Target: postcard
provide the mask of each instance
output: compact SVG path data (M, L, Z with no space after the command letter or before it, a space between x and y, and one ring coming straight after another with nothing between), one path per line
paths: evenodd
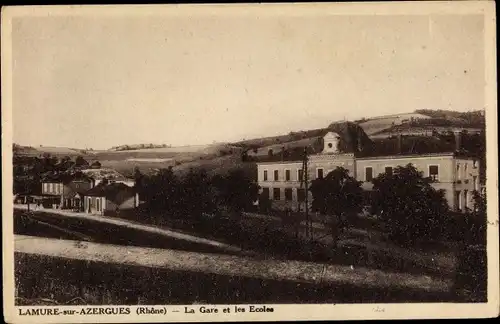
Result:
M427 2L128 5L92 6L9 6L2 8L2 169L4 318L7 323L77 323L275 321L450 318L485 318L499 315L499 288L496 33L495 5L493 1Z

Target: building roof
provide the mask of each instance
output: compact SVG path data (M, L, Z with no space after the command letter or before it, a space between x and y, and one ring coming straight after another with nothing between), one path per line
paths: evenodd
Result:
M391 159L395 159L416 158L422 158L443 157L447 156L449 157L469 159L480 159L476 155L466 154L459 152L444 152L440 153L416 154L387 155L369 156L357 157L354 159L359 160L368 160ZM301 163L303 162L300 160L296 160L294 161L267 161L257 162L257 165L286 164Z
M102 183L84 193L85 196L104 197L108 199L113 201L117 200L118 196L125 194L126 196L130 196L135 195L135 189L121 183L117 183L105 184Z
M456 156L456 152L442 152L438 153L416 154L396 154L388 155L368 156L358 157L355 159L360 160L367 160L388 159L394 159L415 158L435 157L452 156Z
M71 177L71 175L67 173L61 172L47 172L41 175L42 182L62 183L69 181Z
M85 186L81 186L77 183L79 179L74 179L74 180L68 183L67 184L66 188L70 190L65 190L65 195L64 193L65 198L72 198L79 194L80 196L86 193L89 189L89 188Z

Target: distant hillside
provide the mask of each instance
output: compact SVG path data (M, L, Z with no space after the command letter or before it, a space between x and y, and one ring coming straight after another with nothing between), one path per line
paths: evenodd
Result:
M365 118L355 121L358 125L362 127L366 134L370 136L371 135L387 129L395 125L399 125L408 122L412 120L427 119L432 118L429 116L424 114L418 113L404 113L398 114L374 117L366 119Z
M168 148L172 147L171 145L163 144L154 144L150 143L148 144L139 144L125 145L115 146L109 149L108 151L127 151L132 150L147 149L164 148Z
M323 128L295 131L282 135L257 138L230 143L220 143L205 145L196 145L176 147L165 145L146 144L117 146L109 150L103 151L47 147L30 147L15 145L14 150L19 155L37 156L47 154L59 157L68 156L82 156L87 159L99 160L103 167L113 168L127 175L131 175L135 167L146 173L151 173L162 168L173 167L175 172L183 173L192 168L203 168L212 173L224 173L233 168L240 167L250 172L255 169L255 163L261 161L300 160L306 147L310 153L320 153L323 146L323 137L329 130L340 134L340 149L345 152L374 155L394 154L397 149L397 143L393 135L404 134L403 151L410 153L427 153L453 149L453 145L447 139L454 137L449 131L456 129L467 130L471 138L475 136L484 137L484 116L482 111L468 112L460 112L437 110L418 110L412 113L406 113L360 119L354 122L335 122ZM470 144L464 143L470 149L473 145L474 139Z
M484 110L479 110L467 112L462 112L447 110L438 110L422 109L420 110L416 110L416 112L438 119L445 119L454 122L460 123L464 123L468 125L484 125L485 121L484 114Z
M370 149L373 143L358 124L350 122L336 122L324 128L304 131L292 132L286 135L253 139L238 142L231 144L242 149L242 150L214 158L202 158L181 164L173 168L175 172L185 173L190 169L205 169L210 174L225 174L230 170L236 168L241 168L253 178L256 176L256 162L264 161L285 160L298 160L302 158L304 148L307 148L310 153L318 153L322 151L323 145L323 136L330 131L337 132L340 136L340 149L346 152L357 152Z
M13 146L13 153L20 155L33 156L37 156L49 154L49 155L61 157L66 156L73 157L81 155L82 156L93 156L96 152L91 150L61 147L43 146L39 146L35 147L18 145L14 143Z
M470 133L479 133L485 126L485 121L483 111L459 112L455 111L435 110L424 109L417 110L413 113L401 114L386 116L375 117L356 121L372 139L377 138L384 138L399 134L414 136L431 136L436 133L444 134L456 130L464 130Z

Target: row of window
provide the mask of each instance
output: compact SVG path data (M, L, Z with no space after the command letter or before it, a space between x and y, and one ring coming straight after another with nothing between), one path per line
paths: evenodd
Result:
M462 165L459 163L457 163L456 166L456 176L457 180L461 180L463 176L464 180L465 179L468 177L469 168L469 164L465 163L464 163L462 168ZM475 159L472 164L472 169L477 169L477 162ZM463 175L462 173L463 170Z
M323 168L317 168L316 171L316 179L320 179L324 178L325 173ZM302 181L303 179L303 172L302 168L297 170L297 175L296 180L298 181ZM285 171L284 181L290 181L291 179L291 170L287 169ZM279 181L279 170L274 170L273 175L273 180L275 181ZM269 179L267 170L264 170L263 177L263 181L268 181ZM331 172L333 170L328 170L327 174Z
M285 169L285 181L290 181L291 179L291 170L287 169L286 171ZM303 171L302 169L298 169L297 172L297 181L302 181L303 175ZM279 181L279 170L274 170L273 175L273 180L275 181ZM266 170L264 170L263 176L263 180L266 181L268 181L268 171Z
M439 180L439 167L436 165L429 165L429 176L434 180ZM374 176L372 167L365 167L365 181L369 182L373 180ZM316 178L321 180L324 176L324 168L316 168ZM285 176L284 181L291 181L291 170L287 169L285 171ZM303 170L298 168L297 173L297 181L302 181L303 175ZM279 181L279 170L274 170L273 175L273 181ZM386 174L392 175L393 171L393 167L387 166L384 170ZM269 181L268 175L268 171L264 169L263 177L263 181ZM328 170L328 173L332 171L333 170Z
M455 194L455 202L456 210L459 211L470 209L472 207L470 204L472 197L472 193L467 190L462 190L464 191L456 191Z
M62 184L60 183L43 183L43 192L48 193L62 194L63 189L62 188Z
M262 194L265 196L277 201L282 200L281 192L281 188L273 188L272 195L271 197L270 194L270 188L262 188ZM284 188L284 200L288 201L292 201L293 199L293 188ZM297 200L300 202L305 201L305 189L299 188L295 190L297 190Z
M439 166L435 165L430 165L429 168L429 177L436 181L440 180L439 179ZM374 176L372 167L365 167L365 181L369 182L373 180ZM384 168L384 170L385 174L392 175L393 173L393 167L389 166L388 166Z
M88 201L88 206L90 207L94 207L95 204L95 207L96 211L100 212L101 210L101 199L99 198L93 198L89 197L87 201Z

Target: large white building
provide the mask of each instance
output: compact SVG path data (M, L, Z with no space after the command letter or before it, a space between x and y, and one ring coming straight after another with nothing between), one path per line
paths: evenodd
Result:
M463 211L473 207L473 191L480 190L479 170L480 166L477 158L464 156L454 152L413 155L401 155L357 157L355 153L344 153L339 150L340 137L337 133L329 132L324 137L323 149L321 153L308 156L308 181L324 177L337 167L342 167L348 170L350 174L363 183L363 188L367 190L372 189L372 179L385 172L391 172L396 166L404 166L410 163L423 173L424 177L432 177L435 181L432 185L437 189L445 189L446 198L451 209L455 211ZM274 207L281 208L287 207L293 209L303 208L305 197L305 191L302 179L304 177L302 161L280 161L276 162L258 162L258 182L261 193L268 196L273 203ZM313 196L308 192L310 202Z

